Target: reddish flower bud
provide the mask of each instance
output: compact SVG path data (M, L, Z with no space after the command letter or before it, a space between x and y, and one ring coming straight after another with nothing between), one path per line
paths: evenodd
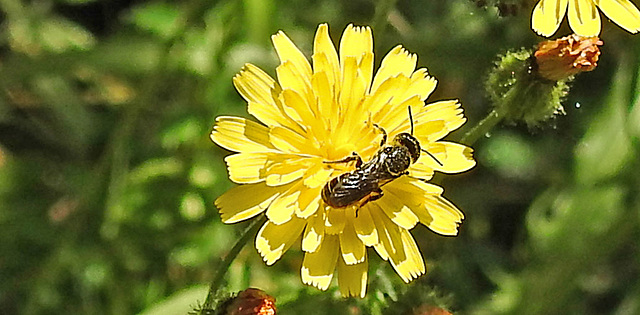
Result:
M540 43L537 50L534 54L537 67L537 72L540 77L553 81L563 80L580 72L593 70L597 66L597 62L600 54L599 46L604 44L598 37L584 37L573 34L553 41L545 41Z
M275 298L270 296L260 289L253 288L249 288L240 292L239 292L237 296L231 300L227 302L226 311L224 314L231 315L276 315Z
M436 306L430 305L423 305L413 311L413 315L452 315L452 313L445 309Z

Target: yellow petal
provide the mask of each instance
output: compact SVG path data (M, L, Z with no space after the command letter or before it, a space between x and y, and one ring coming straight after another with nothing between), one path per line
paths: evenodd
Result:
M220 116L216 118L216 123L210 137L215 143L228 150L239 152L277 152L274 146L270 144L269 132L268 128L257 123L243 118L231 116Z
M319 249L315 252L309 253L305 253L301 270L301 276L303 283L314 286L321 290L326 290L330 284L339 254L339 246L338 237L334 235L326 235Z
M271 154L264 169L264 174L266 178L266 184L269 186L277 186L289 183L301 178L309 167L311 163L309 162L308 158L289 154Z
M313 164L307 171L304 177L304 184L309 188L317 188L325 185L332 176L334 170L325 168L325 164L324 166L321 160Z
M420 222L435 232L444 235L457 235L457 228L464 218L464 214L459 210L449 201L441 196L444 190L440 187L423 181L406 177L402 177L385 186L386 191L393 191L411 210L418 218Z
M384 186L384 190L385 196L389 195L392 202L396 202L403 205L403 211L409 211L413 213L403 213L408 226L413 227L414 219L417 224L418 219L413 212L413 208L420 207L424 203L426 194L427 195L441 194L443 190L439 187L411 177L403 176ZM381 209L383 206L381 203L380 205ZM385 198L384 196L381 200Z
M379 125L386 129L390 138L401 132L410 132L409 106L411 109L412 113L421 108L424 104L419 95L415 95L399 103L390 104L388 114L379 120Z
M249 102L254 102L265 107L266 110L272 110L276 108L272 96L272 91L279 88L275 80L262 70L255 65L247 63L242 68L240 72L234 76L233 81L235 87L244 99Z
M319 122L333 130L336 129L339 111L338 104L335 93L339 90L329 80L327 72L319 72L314 74L312 80L312 87L315 92L316 100L315 104L317 107L316 111L319 117ZM322 62L314 62L314 64L318 64Z
M276 225L268 221L264 224L256 236L255 247L260 254L267 265L271 265L277 261L291 246L300 236L304 228L306 221L300 219L294 218L287 223L280 225Z
M412 186L414 186L414 188L403 186L403 190L407 191L411 194L419 195L417 200L423 201L423 196L441 195L444 190L442 187L429 183L419 180L408 178L405 180ZM405 178L402 178L397 181L403 180Z
M423 105L425 100L436 88L437 82L434 78L428 76L426 68L421 68L411 74L407 81L402 80L402 88L395 88L394 101L390 103L392 107L398 110L402 109L406 112L406 106L403 106L401 103L410 98L416 97L420 100L420 104ZM413 113L417 113L419 108L412 108ZM403 74L400 74L399 77L407 77Z
M268 157L269 153L240 153L227 156L224 159L227 165L229 173L229 177L233 182L241 184L250 184L265 181L264 170Z
M540 0L534 9L532 16L532 26L533 30L540 35L548 37L554 34L557 30L566 13L569 0Z
M379 68L375 75L371 89L374 93L384 81L392 77L402 74L408 78L411 76L415 69L417 61L417 56L408 52L400 45L398 45L391 50L383 59Z
M382 82L377 88L377 89L367 96L363 104L363 109L371 113L375 114L374 119L377 123L380 117L386 116L386 108L388 105L396 96L397 91L407 89L410 83L410 79L405 76L398 76L389 78ZM383 113L383 108L385 109Z
M373 39L370 27L357 27L350 24L345 30L340 42L340 58L342 74L341 98L341 103L346 110L358 110L357 108L364 96L369 90L373 69ZM345 111L344 115L351 115Z
M438 200L443 191L441 187L408 177L401 177L392 183L386 186L385 195L393 193L405 206L410 209L411 215L422 223L428 222L435 226L433 223L435 216L439 220L435 223L439 224L436 228L443 226L447 228L447 233L451 233L451 226L455 231L461 219L460 217L451 216L449 211L445 213L450 216L443 217L439 212L441 206ZM431 208L435 208L434 213L429 212ZM438 207L433 207L434 203ZM446 227L445 224L441 222L446 222Z
M404 260L404 254L401 241L400 228L391 221L383 212L380 208L377 203L371 203L370 209L372 209L371 213L380 241L389 257L394 257L398 260Z
M366 160L369 156L363 154L372 154L378 149L381 138L381 133L374 127L372 122L362 109L360 112L353 112L347 115L341 115L344 122L344 127L340 127L334 134L333 147L328 148L328 157L335 160L339 160L351 155L354 151L360 154L362 158ZM334 164L332 168L338 168L349 164Z
M262 122L268 126L281 126L294 129L299 127L288 116L284 114L282 109L276 98L282 91L280 86L266 73L257 67L251 64L246 64L238 74L233 79L234 86L242 96L248 103L248 112Z
M600 15L593 0L571 0L569 3L569 10L568 14L569 24L572 30L578 35L589 37L599 35L601 27Z
M290 62L297 68L299 73L309 80L312 72L310 64L304 55L286 35L281 31L280 31L271 37L274 47L280 59L281 63Z
M437 162L427 154L422 154L418 161L438 171L445 173L458 173L466 171L474 167L477 164L473 158L473 149L464 145L452 142L442 141L437 141L439 142L432 143L427 147L423 148L433 155L442 165Z
M235 223L252 217L266 210L273 200L282 193L290 188L289 184L277 187L269 187L262 183L237 186L229 190L219 197L215 202L216 207L219 209L223 223Z
M339 259L337 267L338 271L338 284L343 297L348 297L350 296L364 298L366 293L368 274L367 275L368 267L368 262L365 254L365 260L361 263L349 265L345 263L342 259Z
M391 220L395 224L405 229L411 229L419 222L418 218L405 203L405 201L399 198L395 190L384 187L383 186L384 196L375 202ZM393 183L395 187L397 188L399 184L397 183Z
M276 165L279 170L277 171L284 171L283 173L279 173L271 174L267 175L266 180L266 184L269 186L277 186L290 183L291 182L301 178L306 170L304 169L297 169L294 167L289 166L286 170L282 170L286 167L283 165Z
M416 211L421 223L433 231L442 235L455 236L458 232L458 227L465 215L454 205L446 199L438 195L439 196L432 196L427 198L424 204L425 210L423 211Z
M417 121L414 118L414 135L418 140L422 146L426 146L430 143L440 139L450 132L448 131L444 120L434 120L425 122L421 120ZM416 121L421 123L418 125L416 125ZM410 125L408 131L410 133Z
M367 92L369 92L372 81L374 64L374 55L372 51L368 51L370 52L365 53L363 57L359 60L358 67L359 71L359 75L364 83Z
M640 29L640 12L636 6L631 2L627 0L602 0L596 1L599 7L606 16L614 22L626 30L632 33L637 33Z
M361 241L367 246L372 246L379 243L378 235L372 218L370 212L369 208L369 204L368 204L358 210L358 214L354 220L354 225L355 231Z
M321 188L318 187L313 189L309 189L305 186L303 189L301 186L301 193L297 201L298 206L296 211L296 215L300 218L305 219L318 212L321 206Z
M337 209L326 206L326 210L325 210L327 214L325 222L325 229L326 233L331 234L339 234L343 229L346 223L346 219L345 208L341 208Z
M351 265L361 263L365 260L366 254L366 248L362 241L358 237L355 231L352 220L348 221L343 230L339 235L341 254L342 252L342 258L347 265Z
M429 163L428 165L422 162L425 157L422 155L426 155L427 157L429 156L425 154L421 154L421 156L416 163L412 164L408 171L410 172L409 176L416 178L418 178L424 180L428 180L432 178L434 173L434 171L432 167L431 167Z
M284 110L287 115L305 127L308 132L312 132L321 128L322 128L322 124L317 119L310 106L310 103L300 94L294 90L286 89L281 93L281 98Z
M428 72L426 68L420 68L411 75L411 81L410 88L405 92L407 96L419 95L422 101L426 100L430 94L434 91L437 85L437 80L434 78L428 75Z
M306 252L316 252L319 248L321 244L325 234L324 227L324 217L323 213L318 212L309 218L306 225L302 242L302 250Z
M342 74L340 68L340 62L338 58L338 54L329 35L329 30L327 24L321 24L318 28L314 40L313 67L314 74L311 80L316 100L317 112L324 124L331 127L331 129L335 129L339 112L337 98L337 94L340 90Z
M340 48L339 50L342 69L344 72L344 63L347 57L355 57L356 65L360 65L363 60L367 59L362 65L363 69L362 70L368 73L372 73L373 61L369 55L373 56L373 39L371 30L369 26L360 27L349 24L344 31L340 43Z
M360 103L363 99L368 87L367 83L358 71L358 62L356 57L348 56L340 60L343 64L342 75L342 86L340 89L340 96L339 101L342 106L341 109L343 111L342 115L349 117L353 114L352 113L358 110ZM349 127L349 125L343 127Z
M396 260L392 255L390 261L395 270L406 283L408 283L412 280L425 273L426 269L422 256L411 234L407 230L401 229L401 236L403 251L405 254L404 259L400 260Z
M340 66L337 52L333 43L329 35L329 29L327 24L320 24L314 38L313 67L314 73L324 73L327 77L329 85L332 89L328 90L321 90L324 91L332 91L334 87L340 85ZM319 62L317 58L323 59Z
M310 148L306 144L307 139L302 135L290 129L279 127L277 126L272 128L269 133L270 140L274 147L283 152L288 153L297 153L304 152Z
M415 133L416 138L424 145L425 142L432 142L442 138L452 131L457 129L466 122L461 105L457 100L449 100L431 103L421 109L417 112L413 114ZM445 124L443 129L437 129L441 124ZM442 123L433 124L440 120Z
M312 90L311 83L311 73L307 74L301 73L299 68L292 62L287 60L277 67L276 70L279 82L282 87L282 91L278 96L278 100L277 104L282 108L283 112L288 119L296 122L295 126L286 125L287 128L297 131L304 129L305 131L313 128L315 126L309 124L315 124L316 120L311 105L315 100L315 96Z
M277 225L280 225L285 223L292 219L293 215L296 211L299 211L297 201L299 197L300 193L301 186L302 186L301 182L297 182L297 183L291 186L290 189L282 193L274 199L269 207L266 212L266 215L269 221Z
M386 261L389 260L389 255L386 250L383 244L381 243L377 243L379 244L374 245L374 248L378 254L381 258L382 259Z

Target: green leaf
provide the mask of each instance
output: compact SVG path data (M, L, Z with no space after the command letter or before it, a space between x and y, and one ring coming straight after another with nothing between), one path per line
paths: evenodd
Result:
M637 67L638 71L636 78L636 88L634 89L633 102L632 108L629 114L627 123L627 127L631 136L635 137L636 139L640 139L640 67Z
M36 55L43 50L56 53L62 53L72 49L79 50L87 50L91 48L95 45L96 41L92 34L79 25L75 23L65 19L53 16L44 18L37 17L27 18L10 19L7 26L11 45L13 49L30 54Z
M532 245L540 251L537 256L542 257L546 255L552 256L560 252L569 256L573 255L580 256L582 252L594 251L594 247L611 247L607 244L599 242L615 229L625 210L624 199L628 189L615 185L595 188L585 188L568 189L560 191L556 188L552 188L537 198L532 204L527 217L527 227L532 240ZM575 233L578 226L580 233Z
M129 175L129 179L132 183L139 184L144 183L162 176L171 177L177 176L181 172L183 171L183 166L182 162L174 158L157 158L153 159L149 159L132 170Z
M631 67L621 60L620 70L616 74L610 88L611 92L602 106L602 112L595 116L582 140L576 147L575 153L576 165L576 179L579 184L591 184L611 178L620 173L623 167L632 159L631 140L626 128L628 114L627 110L629 102L628 96L631 89Z
M95 44L95 40L92 34L79 25L67 20L59 18L52 18L42 22L39 32L40 41L45 49L53 52L60 53L70 49L86 50L90 48Z

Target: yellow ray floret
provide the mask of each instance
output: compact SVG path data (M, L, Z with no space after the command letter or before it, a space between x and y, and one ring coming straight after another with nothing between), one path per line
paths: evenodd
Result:
M587 37L598 36L601 30L601 19L599 9L611 20L629 32L636 33L640 30L640 12L636 6L628 0L540 0L534 8L531 21L532 27L538 34L548 37L554 34L558 29L565 15L567 14L569 25L575 34Z
M301 270L301 275L303 283L312 285L322 290L326 290L330 284L339 254L339 245L338 236L332 235L326 235L318 251L311 253L305 253Z
M338 271L338 283L343 297L354 296L363 298L366 294L367 282L367 273L368 263L365 255L364 261L360 263L351 265L347 264L339 258L337 267Z
M286 252L300 235L304 228L305 223L304 220L295 218L281 225L277 225L268 221L262 227L256 236L255 247L262 256L267 265L270 265L274 263Z

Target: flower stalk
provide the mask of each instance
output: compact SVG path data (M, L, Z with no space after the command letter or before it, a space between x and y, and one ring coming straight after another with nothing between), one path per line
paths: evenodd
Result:
M494 109L483 119L463 136L459 141L467 145L472 145L479 139L484 136L489 135L491 130L499 123L504 119L504 113L499 112Z
M254 237L257 232L259 227L266 222L266 218L264 215L252 221L249 225L242 233L237 241L222 261L216 268L216 273L210 285L208 293L202 309L213 309L214 298L224 282L224 278L231 264L235 259L247 243Z

